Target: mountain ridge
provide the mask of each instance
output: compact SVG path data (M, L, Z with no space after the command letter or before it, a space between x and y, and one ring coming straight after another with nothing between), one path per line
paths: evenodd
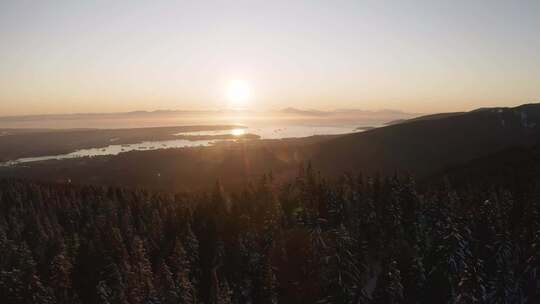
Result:
M366 171L370 173L379 172L389 174L396 170L404 170L423 175L433 170L472 159L510 147L524 145L532 145L540 142L540 104L527 104L511 108L496 108L488 110L473 111L451 115L435 116L435 119L416 118L406 122L379 128L356 134L351 134L332 139L321 144L319 152L315 157L314 162L320 164L325 171L331 172L344 168L336 164L346 161L348 167L354 170Z

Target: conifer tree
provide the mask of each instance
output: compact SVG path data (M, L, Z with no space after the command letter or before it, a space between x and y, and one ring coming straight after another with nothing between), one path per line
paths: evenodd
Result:
M373 304L396 304L403 303L403 288L401 280L401 275L399 270L397 267L397 262L394 260L390 260L390 261L383 270L382 274L379 277L376 288L373 295Z
M50 269L50 273L49 284L54 287L55 291L56 300L60 303L73 303L75 296L72 291L72 281L71 279L73 267L72 263L66 255L64 246L62 246L61 250L53 259L51 263Z
M164 261L161 261L159 264L157 269L155 286L157 286L157 290L158 298L161 304L174 304L179 303L180 297L180 293L178 287L175 283L173 279L173 275Z

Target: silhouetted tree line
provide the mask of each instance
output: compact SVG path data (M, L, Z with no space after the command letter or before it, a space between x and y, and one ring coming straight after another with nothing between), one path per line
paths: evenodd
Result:
M540 187L532 187L517 200L512 193L500 189L476 190L472 187L456 192L447 183L420 194L411 177L367 178L345 174L338 182L327 182L309 166L301 169L295 181L278 185L270 174L248 186L241 192L228 194L217 184L214 191L174 195L116 188L87 187L8 180L0 181L0 303L202 303L215 304L238 303L508 303L540 303Z

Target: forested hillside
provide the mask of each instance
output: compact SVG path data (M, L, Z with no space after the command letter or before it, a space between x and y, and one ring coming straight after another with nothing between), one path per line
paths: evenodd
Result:
M339 174L350 167L364 172L390 174L396 170L406 170L420 177L426 177L445 168L456 165L512 147L534 145L540 143L540 104L526 104L517 107L509 108L494 108L480 109L463 113L445 113L416 118L405 122L356 134L351 134L326 141L321 144L319 153L314 156L313 160L326 174Z
M338 182L328 182L308 166L291 182L277 183L270 174L235 193L225 193L218 183L211 192L184 193L176 195L124 189L35 183L15 180L0 181L0 299L5 303L370 303L538 303L540 298L540 188L531 180L528 192L518 195L500 188L481 191L472 186L457 193L447 182L422 193L417 191L414 180L407 176L382 179L345 175Z
M502 186L518 193L525 193L530 185L530 181L535 179L540 176L540 144L532 147L514 147L480 158L446 169L432 176L439 176L444 175L448 177L455 186L464 186L473 183L477 186L485 187Z

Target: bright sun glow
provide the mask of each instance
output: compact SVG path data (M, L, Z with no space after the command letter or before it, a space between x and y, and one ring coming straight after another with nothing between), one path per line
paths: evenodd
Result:
M231 132L232 135L236 136L240 136L245 134L245 130L243 129L232 129Z
M231 107L243 107L247 105L251 92L249 86L245 81L241 80L236 80L229 83L227 90L227 98L230 103Z

